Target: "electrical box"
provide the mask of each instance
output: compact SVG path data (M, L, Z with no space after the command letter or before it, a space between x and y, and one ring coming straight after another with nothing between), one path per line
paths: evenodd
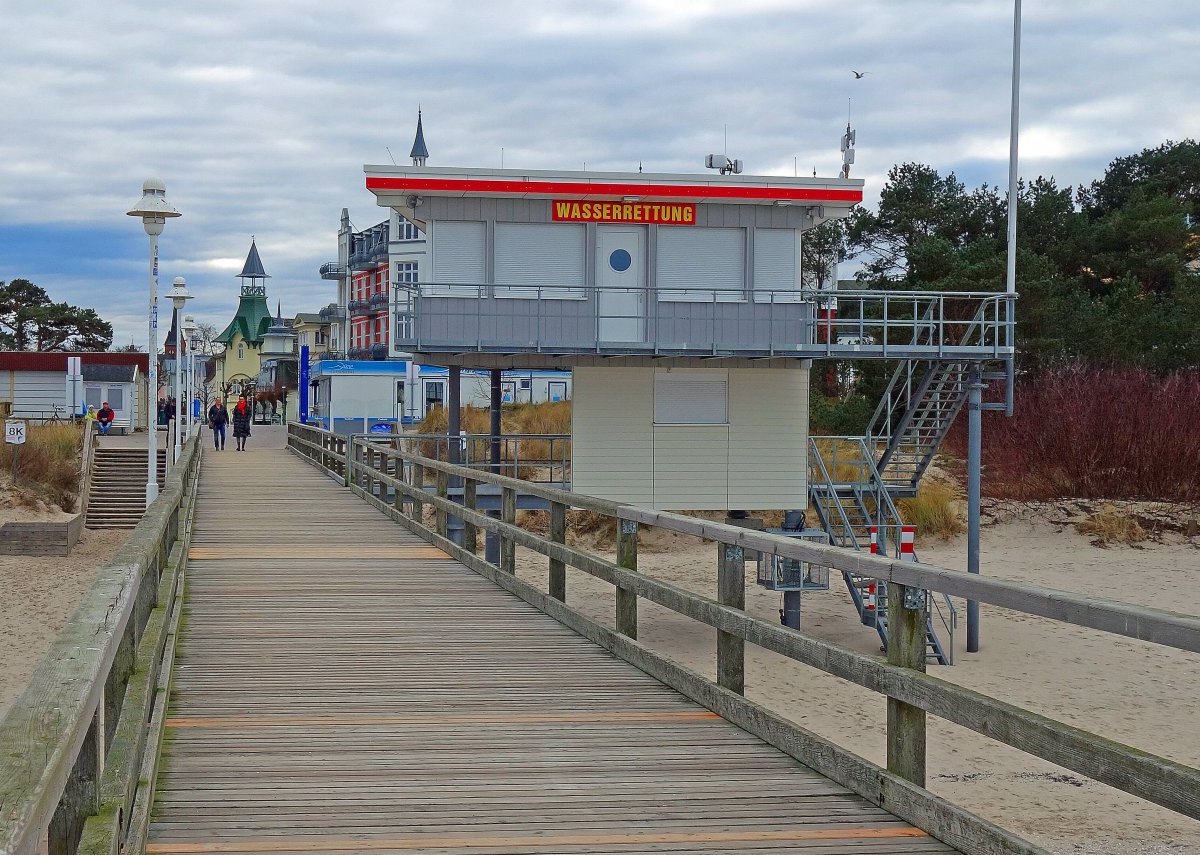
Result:
M768 590L779 591L829 590L829 566L781 556L772 553L760 552L757 565L757 583ZM829 540L827 533L820 529L807 528L795 530L774 528L764 530L769 533L828 546Z

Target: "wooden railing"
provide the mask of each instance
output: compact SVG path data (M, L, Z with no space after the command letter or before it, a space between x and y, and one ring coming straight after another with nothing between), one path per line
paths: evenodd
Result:
M163 490L119 552L98 573L97 580L0 724L0 855L26 855L30 853L112 853L139 850L136 840L147 828L159 739L169 689L171 640L178 622L200 451L198 438L187 442L179 463L168 476Z
M922 599L933 591L1195 653L1200 651L1200 618L1124 603L967 574L923 564L898 561L557 490L419 456L352 438L343 458L325 450L332 436L311 427L292 433L293 448L346 483L357 494L448 554L590 639L823 774L936 837L968 853L1035 853L1043 850L925 790L926 718L928 713L1191 818L1200 819L1200 771L926 674ZM887 659L865 655L753 617L744 611L744 555L748 549L811 562L887 582L892 635ZM887 765L884 769L744 698L744 646L747 642L884 695L887 699ZM718 543L717 598L713 600L637 572L637 533L644 524ZM638 599L645 599L717 629L717 679L715 683L638 644ZM566 512L570 507L614 517L619 531L615 563L566 545ZM615 586L615 632L565 605L568 565ZM549 531L544 536L516 526L517 494L535 495L550 503ZM515 577L515 548L519 545L548 557L548 593ZM503 499L499 519L474 508L479 483L499 486ZM480 530L496 533L502 542L498 567L475 555ZM462 520L461 545L448 539L450 517ZM424 524L424 507L434 508L434 529Z
M88 507L93 463L95 455L96 433L95 420L85 419L82 424L82 431L80 461L80 470L77 485L77 497L75 510L85 522Z

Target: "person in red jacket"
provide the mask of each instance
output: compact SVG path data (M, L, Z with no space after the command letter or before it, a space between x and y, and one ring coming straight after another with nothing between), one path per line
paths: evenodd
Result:
M239 451L245 450L246 439L250 436L250 429L253 412L244 395L241 395L232 412L233 434Z
M108 402L104 401L100 409L96 413L96 419L100 435L107 435L115 418L115 412L110 406Z

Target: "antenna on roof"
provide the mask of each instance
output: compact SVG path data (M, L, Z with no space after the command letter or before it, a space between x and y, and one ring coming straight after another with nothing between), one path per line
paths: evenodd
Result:
M393 165L397 165L393 155L389 147L385 145L385 149L387 152L393 164Z
M500 147L500 168L503 169L504 165L505 152L504 147Z

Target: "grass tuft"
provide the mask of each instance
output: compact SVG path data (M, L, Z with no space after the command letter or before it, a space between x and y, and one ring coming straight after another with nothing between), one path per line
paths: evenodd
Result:
M1104 545L1116 543L1120 544L1131 545L1147 540L1149 535L1134 516L1123 512L1113 505L1105 505L1075 525L1079 534L1095 536L1098 543Z
M916 526L918 536L931 536L946 540L965 530L965 525L959 514L955 492L947 485L940 482L926 482L921 484L915 497L900 500L896 503L904 523Z

